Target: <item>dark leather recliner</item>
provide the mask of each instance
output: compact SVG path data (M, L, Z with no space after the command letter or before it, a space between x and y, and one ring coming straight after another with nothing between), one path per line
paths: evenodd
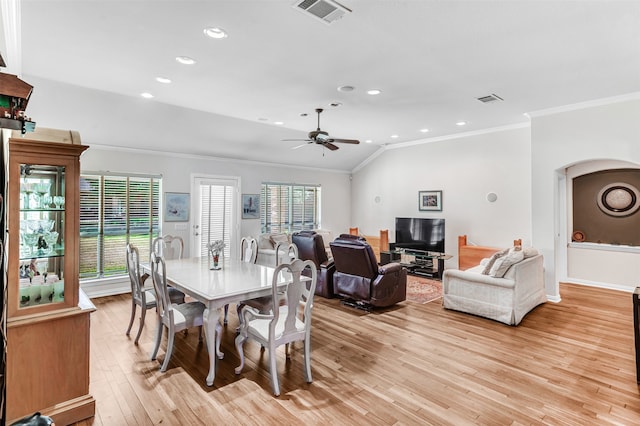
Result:
M298 258L304 260L310 260L314 262L317 268L317 278L315 294L327 298L334 298L333 283L333 278L335 267L332 259L327 256L322 236L313 231L300 231L292 234L292 243L296 245L298 250ZM309 270L304 272L304 274L310 274Z
M371 247L364 238L347 234L342 234L330 244L336 269L333 277L334 293L339 296L359 302L363 302L375 307L387 307L406 299L407 270L398 263L390 263L382 266L378 266L376 257Z

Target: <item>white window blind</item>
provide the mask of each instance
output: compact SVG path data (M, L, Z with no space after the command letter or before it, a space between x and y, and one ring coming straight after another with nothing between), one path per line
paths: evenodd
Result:
M207 254L207 243L222 239L226 245L224 251L224 257L230 257L231 243L232 219L233 205L234 199L233 195L234 187L223 185L214 185L200 184L201 220L201 228L200 251L201 256Z
M291 232L310 229L319 228L320 222L319 212L321 188L317 185L307 185L272 183L263 183L261 189L261 220L262 232Z
M87 173L81 175L80 188L80 278L89 279L122 275L126 273L126 244L131 242L139 249L141 259L148 259L152 240L159 235L160 191L160 176L113 175Z

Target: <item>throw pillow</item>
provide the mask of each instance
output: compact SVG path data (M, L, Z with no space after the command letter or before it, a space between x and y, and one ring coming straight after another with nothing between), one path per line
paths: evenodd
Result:
M501 257L506 255L509 251L509 249L505 249L503 250L495 253L488 259L482 272L483 275L489 275L490 271L497 259L501 258Z
M524 259L524 255L522 250L513 250L506 255L496 260L489 273L490 276L500 278L504 276L508 269L513 265L523 260Z
M272 234L270 238L274 246L275 247L278 243L282 242L283 243L289 243L289 240L287 234L281 233L277 233L279 234Z
M525 259L538 255L539 253L537 249L532 247L525 247L527 248L523 248L524 257Z

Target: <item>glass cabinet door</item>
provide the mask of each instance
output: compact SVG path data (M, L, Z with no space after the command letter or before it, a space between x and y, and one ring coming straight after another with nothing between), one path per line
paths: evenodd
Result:
M20 163L19 213L19 308L64 302L64 264L65 246L64 242L65 212L65 166L60 166L25 164Z
M7 210L8 218L7 265L8 292L7 297L8 321L27 321L44 313L68 309L73 310L78 309L79 295L78 263L79 259L78 236L80 155L88 146L13 138L9 138Z

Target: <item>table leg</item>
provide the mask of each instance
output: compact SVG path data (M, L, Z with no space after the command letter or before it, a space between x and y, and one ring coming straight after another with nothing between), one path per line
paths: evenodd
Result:
M206 384L209 386L213 386L217 365L217 358L222 359L224 355L220 350L219 345L220 339L219 337L222 330L219 319L220 315L218 309L214 309L206 308L203 314L204 318L204 325L206 342L210 363L209 372L206 379Z

